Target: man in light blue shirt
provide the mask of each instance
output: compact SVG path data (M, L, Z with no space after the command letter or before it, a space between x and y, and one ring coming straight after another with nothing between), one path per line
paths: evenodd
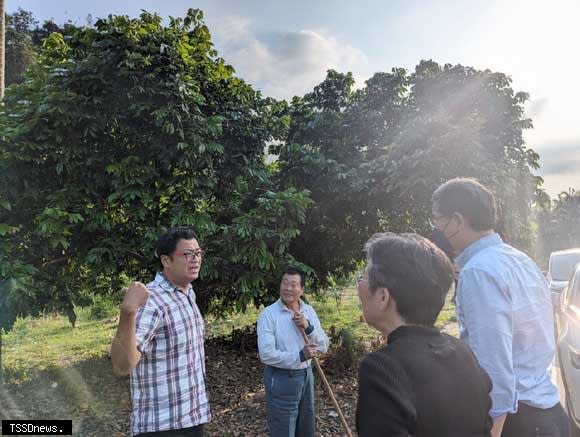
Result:
M313 376L310 364L312 358L328 350L328 339L313 308L301 300L304 290L304 272L289 267L283 275L280 286L280 298L261 312L257 325L259 355L261 360L265 365L264 375L269 431L270 436L279 437L315 437L315 420ZM306 345L302 331L307 335L308 343Z
M493 383L491 416L494 420L492 436L507 436L522 437L542 435L569 436L569 420L560 403L558 389L550 379L550 368L555 352L552 310L549 289L544 277L534 262L523 253L503 242L500 236L493 231L497 220L495 200L491 192L474 179L457 178L442 184L433 195L432 219L435 241L448 241L458 255L455 261L461 267L458 286L456 307L461 339L469 345L483 369L487 371Z

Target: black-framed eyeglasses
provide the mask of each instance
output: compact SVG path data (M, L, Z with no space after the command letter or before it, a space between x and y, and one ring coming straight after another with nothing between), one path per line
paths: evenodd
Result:
M182 253L174 253L174 255L180 256L184 257L186 261L190 261L194 259L194 258L198 258L202 259L205 254L205 251L200 249L200 250L184 252Z

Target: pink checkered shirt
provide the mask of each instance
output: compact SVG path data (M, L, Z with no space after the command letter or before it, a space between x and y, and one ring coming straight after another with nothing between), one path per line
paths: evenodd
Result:
M142 355L140 361L130 375L130 383L132 403L131 424L131 434L135 434L185 428L209 422L211 418L210 408L205 383L204 322L196 303L195 291L189 286L187 296L158 273L154 281L146 285L151 294L147 302L138 312L136 322L137 346Z

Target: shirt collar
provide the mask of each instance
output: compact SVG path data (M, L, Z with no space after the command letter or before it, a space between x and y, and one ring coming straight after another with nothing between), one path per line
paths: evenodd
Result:
M281 311L287 311L291 312L291 311L284 303L281 298L278 298L277 302ZM300 298L299 302L300 306L300 310L298 311L302 312L304 308L303 307L303 302Z
M397 328L388 335L387 339L387 343L390 344L394 341L399 338L409 337L426 336L440 336L441 334L439 329L435 327L430 327L415 325L404 325Z
M162 272L157 272L155 279L155 281L156 285L165 291L169 292L180 291L179 287L178 287L172 283L164 276ZM188 288L186 294L189 294L192 289L192 285L188 283Z
M485 236L474 242L462 251L457 257L455 261L458 264L462 267L466 265L469 260L479 252L489 247L498 245L504 243L500 236L496 233L492 233L492 234Z

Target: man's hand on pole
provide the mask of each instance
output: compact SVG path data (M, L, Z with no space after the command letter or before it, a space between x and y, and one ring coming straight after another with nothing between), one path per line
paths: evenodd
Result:
M302 351L306 359L310 359L314 358L318 356L318 353L317 346L312 344L305 344L305 345Z
M303 331L307 329L309 325L309 322L302 313L298 312L294 312L293 320L296 325L299 329Z

